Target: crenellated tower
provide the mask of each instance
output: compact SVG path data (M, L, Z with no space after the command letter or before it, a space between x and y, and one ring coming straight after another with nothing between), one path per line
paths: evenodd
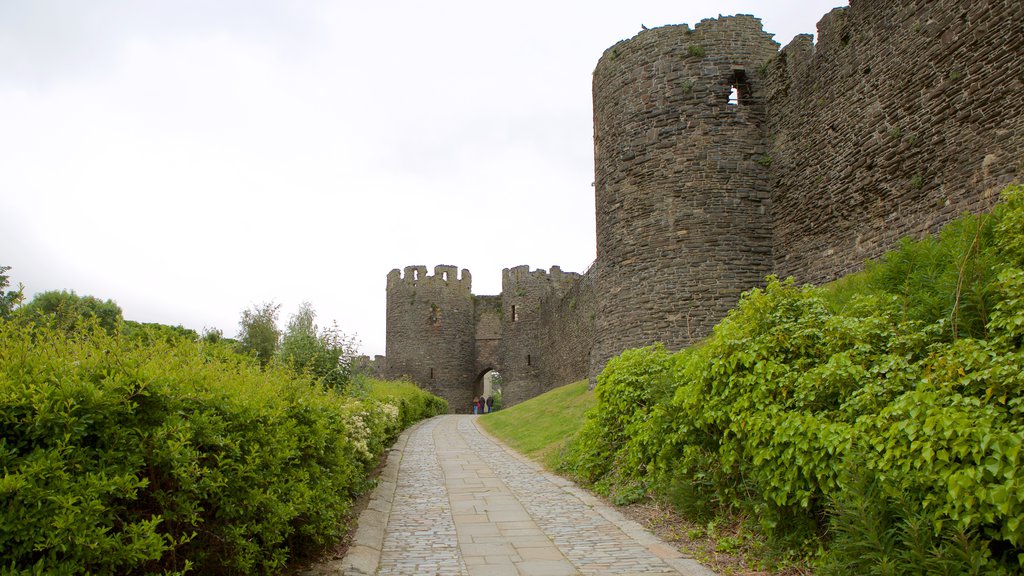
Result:
M597 341L591 361L594 374L611 357L628 348L660 342L675 350L705 336L737 301L741 293L762 282L772 267L769 179L761 70L779 48L755 17L744 15L705 20L690 29L686 24L647 30L606 50L593 75L597 254Z
M475 365L474 318L474 300L471 291L471 276L468 270L463 270L460 278L456 266L434 266L434 275L429 275L425 266L409 266L404 269L404 274L397 269L391 271L387 278L386 351L385 375L389 378L407 377L422 387L447 399L454 411L465 411L472 401L473 388L465 383L473 381Z

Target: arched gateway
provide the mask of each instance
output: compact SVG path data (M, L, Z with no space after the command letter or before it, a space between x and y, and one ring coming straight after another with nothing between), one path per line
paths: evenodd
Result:
M426 266L412 266L389 272L387 284L387 336L384 375L389 378L407 377L424 388L448 400L452 413L470 412L472 399L483 392L483 377L493 370L503 375L503 405L510 406L559 385L587 377L589 368L589 351L593 343L593 314L587 313L585 325L579 323L580 307L593 302L592 296L577 297L570 313L571 321L559 312L568 294L578 290L582 275L562 272L556 265L549 272L521 266L503 271L502 294L494 296L472 295L470 271L438 265L430 275Z

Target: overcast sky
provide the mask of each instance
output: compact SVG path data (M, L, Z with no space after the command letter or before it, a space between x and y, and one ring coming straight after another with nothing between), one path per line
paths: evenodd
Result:
M799 33L814 33L819 17L845 0L754 1L524 0L503 3L471 0L361 2L314 0L3 0L0 4L0 265L12 266L11 281L25 283L28 295L61 288L116 301L131 320L214 328L234 337L242 310L270 300L282 304L281 326L303 301L312 302L322 326L336 320L344 332L358 335L365 354L384 354L386 274L395 267L448 264L471 269L475 294L499 294L501 269L518 265L583 272L595 258L591 74L604 49L649 27L738 13L755 14L782 45Z

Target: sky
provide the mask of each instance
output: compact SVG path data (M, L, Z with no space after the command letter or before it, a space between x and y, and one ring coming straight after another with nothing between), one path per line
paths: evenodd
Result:
M410 265L453 265L471 270L475 295L499 294L502 269L520 265L583 272L595 259L591 74L604 49L642 29L739 13L756 15L782 45L801 33L815 33L818 19L845 0L744 1L578 0L455 0L367 2L304 0L2 0L0 10L0 266L10 266L10 281L25 284L26 295L61 289L118 302L126 319L237 333L241 311L270 301L281 305L281 327L305 300L311 303L322 327L335 322L370 356L385 353L386 273Z

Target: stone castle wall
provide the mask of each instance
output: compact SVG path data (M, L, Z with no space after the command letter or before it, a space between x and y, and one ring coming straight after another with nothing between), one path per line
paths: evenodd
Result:
M594 117L597 260L584 275L520 267L504 270L501 296L472 297L468 271L453 284L454 267L439 267L424 286L425 267L395 270L388 276L388 347L385 374L406 376L449 399L455 411L464 411L486 369L502 371L507 406L553 387L597 374L607 359L625 349L660 342L675 350L707 335L745 290L761 285L769 272L819 284L855 270L906 237L935 231L961 213L989 209L1005 185L1024 180L1024 8L1020 0L853 0L850 7L835 9L820 20L818 44L803 34L780 51L755 17L742 15L647 30L606 50L594 71Z
M538 395L554 386L551 374L558 369L559 361L552 353L553 347L548 335L552 317L545 311L554 303L558 302L579 278L578 274L562 272L556 265L548 272L541 270L531 271L527 265L503 270L502 295L505 322L501 348L501 372L504 383L502 393L503 402L509 406Z
M767 131L770 141L775 273L807 282L822 283L860 268L866 259L877 257L903 237L932 232L962 213L986 210L996 201L1001 187L1024 178L1024 5L1018 1L920 0L856 0L850 7L833 10L818 23L818 44L812 45L810 36L798 37L773 60L767 69Z
M596 340L596 320L598 299L596 288L596 273L593 267L582 275L576 277L564 293L543 302L541 312L546 321L544 337L547 344L546 357L550 360L543 384L545 390L586 378L592 374L592 353Z

